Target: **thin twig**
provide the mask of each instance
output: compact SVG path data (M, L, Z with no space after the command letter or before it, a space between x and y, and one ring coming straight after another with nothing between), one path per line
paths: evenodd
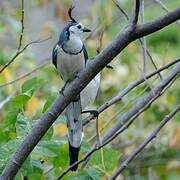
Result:
M96 118L96 126L97 140L98 144L101 146L102 144L100 136L99 126L98 121L99 123L98 118ZM100 149L101 160L103 168L104 172L105 171L105 167L104 158L103 148Z
M40 69L44 67L49 64L49 61L46 61L50 59L49 57L47 60L43 60L44 62L37 65L36 66L36 67L29 72L24 74L25 75L22 75L11 81L7 82L3 84L0 84L0 88L10 85L14 84L14 83L18 82L18 81L23 79L26 78L34 73Z
M155 69L156 71L158 68L155 63L147 47L146 48L146 52L151 62ZM161 73L159 72L158 74L160 79L162 80L163 79ZM142 47L143 45L143 41L140 39L138 39L141 45Z
M129 17L127 12L123 9L122 8L119 3L120 2L115 1L117 0L112 0L114 3L125 17L126 17L127 20L129 20Z
M143 75L144 77L147 73L147 56L146 51L147 53L147 48L146 37L142 37L144 38L141 38L142 42L142 46L143 58ZM144 24L144 0L140 0L140 11L141 23Z
M25 13L24 6L24 0L21 0L21 32L19 40L19 45L17 51L19 51L21 49L23 37L24 29L24 11Z
M1 102L0 103L0 111L4 106L5 105L6 105L16 93L12 93L14 94L9 95L6 99Z
M135 149L137 150L133 151L131 155L122 163L120 165L114 174L108 179L113 180L128 166L128 165L146 146L155 138L156 138L156 137L159 132L167 122L171 120L180 110L180 103L172 112L165 116L165 117L160 123L156 129Z
M106 28L104 27L101 31L99 37L99 44L97 48L97 54L99 54L102 48L102 42L104 33Z
M109 119L99 131L100 131L100 133L106 128L115 117L120 116L121 116L121 113L122 115L124 108L125 110L126 106L127 108L130 103L135 104L135 101L146 91L148 91L146 90L150 87L148 86L146 86L137 96L130 99L128 101L121 109L121 111L119 111ZM91 137L88 141L88 143L94 139L97 135L96 133L95 135Z
M2 73L9 65L13 63L16 58L22 53L24 52L22 51L25 51L30 45L34 44L41 43L50 39L52 38L50 37L47 38L42 40L39 40L33 41L25 45L22 49L17 51L17 52L10 61L3 66L0 70L0 73Z
M180 62L180 58L179 58L174 61L164 66L157 70L152 73L151 73L145 77L146 78L141 77L137 80L132 82L133 83L129 83L129 84L126 88L121 91L115 96L110 100L106 102L97 109L98 113L101 113L112 105L116 103L117 102L121 101L123 97L139 85L143 83L144 81L145 83L145 79L148 79L152 77L162 71L169 68L171 66ZM88 124L92 119L93 121L94 115L90 115L83 121L83 125L84 125Z
M133 27L134 26L137 24L138 20L139 12L140 4L140 0L136 0L136 2L135 9L131 18L130 19L130 23Z

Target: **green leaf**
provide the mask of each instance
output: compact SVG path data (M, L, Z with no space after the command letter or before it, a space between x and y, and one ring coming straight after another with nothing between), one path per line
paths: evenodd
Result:
M14 97L13 96L12 102L12 106L15 106L17 108L23 108L23 107L30 98L30 96L29 95L21 94L19 95L18 95Z
M112 171L117 164L120 156L120 153L117 151L110 148L103 148L104 161L105 165L106 171ZM90 161L90 165L100 165L102 168L101 155L100 150L96 152L95 152L93 156L91 157Z
M1 50L0 53L0 65L2 65L6 63L6 59L3 52Z
M56 96L56 94L52 94L49 96L48 97L45 104L44 105L42 112L45 112L54 101Z
M27 118L27 117L24 116L23 113L19 113L17 117L16 124L16 133L18 137L23 137L27 135L31 128L30 124Z
M22 88L21 86L22 92L22 93L29 92L33 93L31 92L39 88L43 85L45 81L44 80L40 78L35 77L31 79L30 79L23 83Z
M28 156L28 157L23 164L21 168L18 172L18 174L17 174L15 179L20 180L18 179L22 179L22 177L28 177L29 174L32 174L32 169L31 160L31 156Z
M55 173L58 177L59 173L60 173L64 170L63 169L69 166L69 157L68 148L68 144L64 144L60 146L58 152L58 156L52 159L50 159L55 169Z
M39 145L37 146L36 146L33 152L47 157L55 157L58 155L50 149L50 148Z
M43 137L43 140L46 140L44 139L48 140L52 138L53 134L54 130L53 132L53 127L50 127L49 129Z
M15 107L12 111L8 111L7 114L6 114L4 119L6 120L2 122L0 124L0 142L5 141L16 138L15 127L16 119L19 112L19 109L18 111Z
M6 143L1 143L0 146L0 172L2 172L3 168L4 168L8 161L11 157L19 145L21 141L20 139L16 140L18 139L14 140L11 140Z
M99 180L100 179L99 172L94 168L87 168L86 171L89 176L94 180Z

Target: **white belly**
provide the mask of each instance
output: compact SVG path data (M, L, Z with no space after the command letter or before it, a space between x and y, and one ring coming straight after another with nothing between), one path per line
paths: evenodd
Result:
M64 82L73 80L78 72L82 70L85 66L85 63L84 56L83 52L80 53L76 55L70 55L66 53L60 48L60 50L57 56L57 69L61 76Z

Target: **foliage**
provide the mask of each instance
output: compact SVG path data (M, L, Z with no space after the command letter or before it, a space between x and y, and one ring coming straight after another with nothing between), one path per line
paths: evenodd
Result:
M61 81L51 64L35 72L26 78L4 87L0 87L0 173L2 171L7 162L33 126L52 103L56 96L62 86ZM103 149L105 169L102 164L100 151L93 154L87 167L83 169L81 166L77 172L70 172L62 179L92 179L94 180L103 179L112 174L116 167L123 158L122 154L128 155L156 126L159 121L179 102L180 97L178 84L174 84L155 104L139 117L135 123L124 133ZM149 177L163 179L161 180L179 179L180 175L179 151L180 145L180 115L178 114L162 131L156 140L139 156L137 158L123 174L123 176L133 178L138 176L145 180ZM57 120L38 144L26 161L16 177L18 180L26 177L29 179L54 179L60 175L69 165L68 146L66 135L66 120L63 113ZM109 99L120 90L124 88L132 81L138 78L142 71L142 56L141 47L138 42L133 42L112 62L113 70L105 69L102 72L102 78L101 87L97 99L93 108L98 106ZM0 68L11 59L14 54L18 43L21 26L19 19L21 12L18 3L14 1L14 6L9 0L6 3L0 2L2 12L0 12L0 42ZM53 15L52 9L50 3L44 0L34 0L28 3L25 12L26 20L24 37L23 42L25 44L36 37L45 37L48 35L56 36L59 32L59 28L56 23L59 17L50 20L42 21L41 16L37 13L42 10L43 16L49 15ZM157 33L147 37L147 42L150 52L158 67L171 61L179 56L180 35L178 26L175 24ZM93 15L85 19L85 24L91 24L93 18L98 16L98 28L107 28L103 34L102 43L102 47L105 47L126 24L127 22L113 2L100 0L96 2L92 5L91 11ZM30 71L36 67L38 63L42 63L41 59L47 59L42 55L46 52L51 52L53 44L56 40L54 40L46 44L44 49L39 45L34 45L18 57L15 62L4 71L0 76L0 84L8 82ZM146 93L159 81L156 77L139 86L129 94L120 102L108 109L99 116L99 129L103 128L101 135L110 127L130 108L135 105L137 98ZM80 158L89 150L96 139L89 141L96 131L95 122L84 128L85 136L81 149ZM164 13L157 5L147 3L145 11L145 22L149 21ZM94 56L99 43L99 35L98 33L89 39L86 43L90 57ZM165 1L166 5L173 9L180 5L178 1ZM129 10L132 6L129 0L120 1L123 8ZM35 13L38 22L37 29L41 26L40 31L36 30L36 26L31 22L34 17ZM155 69L148 60L148 71L151 72ZM9 96L9 100L1 107L1 102L4 102ZM67 17L61 15L61 20L66 20ZM43 11L44 8L48 9L48 13ZM152 8L155 8L154 13L152 13ZM66 9L67 4L63 3ZM36 31L35 36L32 32ZM32 15L28 17L28 13Z

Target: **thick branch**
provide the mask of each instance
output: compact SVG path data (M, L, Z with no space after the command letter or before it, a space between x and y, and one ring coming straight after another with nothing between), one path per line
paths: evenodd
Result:
M115 38L111 44L106 47L103 51L94 58L84 70L80 72L78 77L72 82L69 85L63 92L63 95L61 94L57 97L55 101L43 115L38 123L35 125L31 131L26 137L20 146L12 157L3 171L1 176L1 180L9 179L13 179L16 174L23 163L28 156L36 145L58 117L69 103L73 100L92 79L109 63L131 42L136 39L144 36L159 30L164 27L172 23L180 18L180 8L179 8L152 22L143 25L137 26L136 30L130 26L125 29Z
M158 126L150 135L150 136L145 139L137 148L133 153L132 151L132 154L122 163L120 165L116 171L109 179L112 180L116 179L116 178L127 166L144 148L155 138L156 138L157 135L163 126L175 116L180 110L180 103L173 111L166 116L165 117Z
M175 9L177 10L171 11L165 15L161 17L154 21L147 23L146 24L137 26L136 30L135 31L135 38L140 38L144 36L148 35L165 27L171 23L172 23L180 19L179 15L180 13L180 8Z
M153 1L161 6L161 8L167 12L169 12L170 11L166 5L164 4L163 3L161 0L153 0ZM175 22L179 25L180 25L180 22L179 21Z

